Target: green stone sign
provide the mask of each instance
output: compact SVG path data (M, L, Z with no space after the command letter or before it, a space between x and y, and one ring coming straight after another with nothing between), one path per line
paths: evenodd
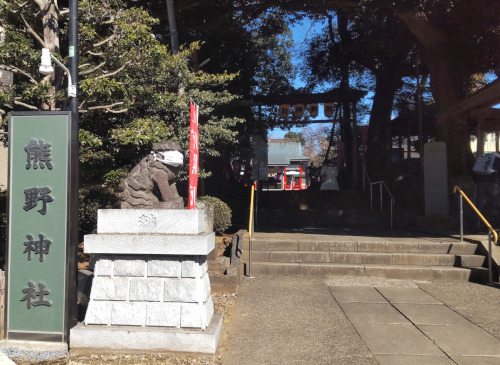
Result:
M70 271L76 264L72 249L73 245L70 232L75 231L70 226L76 213L70 210L70 201L74 193L70 190L71 174L72 139L71 114L67 112L38 112L34 113L10 113L9 118L9 184L8 225L7 304L6 338L51 341L66 341L70 314L72 305L75 275Z

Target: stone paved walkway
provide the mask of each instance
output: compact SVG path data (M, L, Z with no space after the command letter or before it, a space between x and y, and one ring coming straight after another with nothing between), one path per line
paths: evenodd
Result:
M483 329L485 315L494 329L499 319L494 309L499 307L500 289L469 283L423 283L453 305L448 305L419 287L420 283L380 279L369 281L358 279L286 277L243 278L229 336L228 350L222 360L224 364L378 364L386 365L398 364L461 364L500 364L500 343L498 331L494 330L490 333ZM454 287L456 296L466 291L469 295L463 304L453 296ZM462 315L452 308L458 306L468 317ZM474 322L475 314L482 328ZM469 308L479 308L473 312ZM483 301L487 294L488 302Z
M476 325L419 288L337 287L329 287L336 300L379 364L500 364L500 340Z

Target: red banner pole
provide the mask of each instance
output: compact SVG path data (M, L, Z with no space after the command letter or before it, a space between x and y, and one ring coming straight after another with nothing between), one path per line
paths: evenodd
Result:
M191 101L190 106L190 138L189 181L188 209L195 209L197 196L198 176L199 154L199 145L198 122L198 107L195 103Z

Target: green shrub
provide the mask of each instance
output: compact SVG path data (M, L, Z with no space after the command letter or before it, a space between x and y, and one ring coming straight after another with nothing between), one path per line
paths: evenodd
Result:
M118 199L114 193L108 188L97 186L99 187L82 188L79 192L79 238L81 242L84 235L92 233L93 230L97 228L97 209L103 209L118 208L119 204Z
M104 175L105 184L111 188L113 189L117 189L122 180L124 180L127 176L131 168L127 167L122 169L113 170L109 172Z
M203 196L198 198L198 200L203 201L209 203L213 206L214 210L214 231L219 235L223 233L227 229L231 226L231 219L232 215L231 210L228 205L219 199L215 197L209 196Z

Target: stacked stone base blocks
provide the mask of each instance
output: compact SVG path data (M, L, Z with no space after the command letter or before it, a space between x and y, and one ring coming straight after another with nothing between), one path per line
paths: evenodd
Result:
M147 256L139 260L133 256L103 255L96 263L91 298L84 324L97 325L122 325L156 327L191 328L205 329L210 321L214 312L212 299L210 293L210 282L207 271L207 263L206 256Z
M82 348L101 347L113 349L203 352L214 353L219 339L222 322L221 315L215 315L207 267L207 254L215 248L215 239L210 220L205 210L130 209L126 210L100 210L98 214L98 234L85 236L85 251L97 255L90 299L84 323L71 330L70 343L71 348Z

